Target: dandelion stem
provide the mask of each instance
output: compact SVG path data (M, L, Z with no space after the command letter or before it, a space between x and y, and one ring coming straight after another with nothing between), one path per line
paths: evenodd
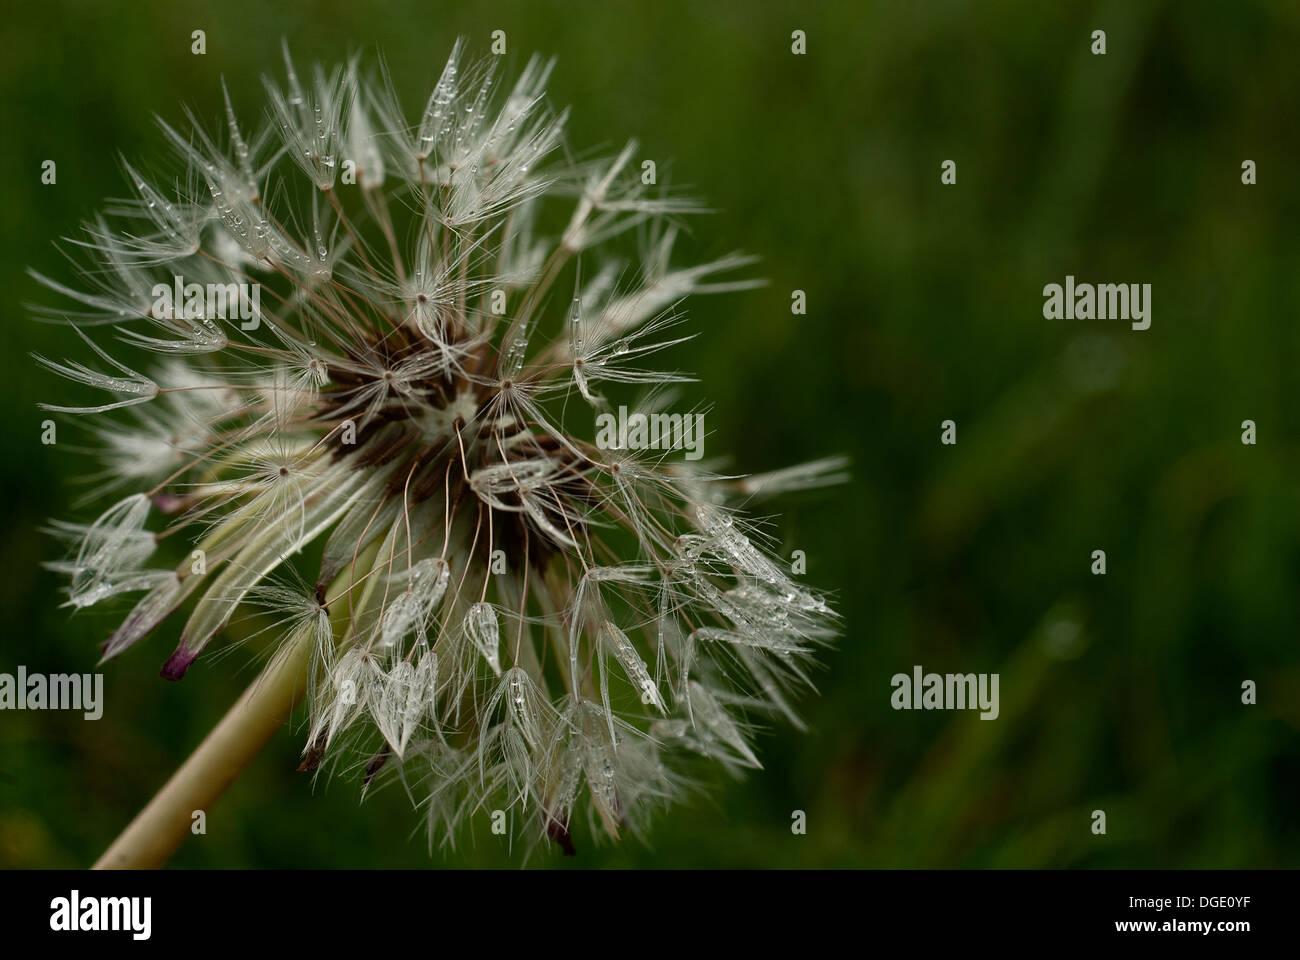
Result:
M313 643L310 631L305 633L279 649L260 674L193 753L94 864L94 869L155 869L163 866L191 831L195 811L208 811L291 715L306 690L307 667ZM351 563L327 590L327 607L365 578L356 576L359 568L368 571L375 560L376 544ZM335 620L335 637L341 625Z
M93 866L97 869L153 869L164 865L192 828L194 811L208 811L290 715L305 689L305 666L310 649L310 637L306 635L291 646L284 646L199 746Z

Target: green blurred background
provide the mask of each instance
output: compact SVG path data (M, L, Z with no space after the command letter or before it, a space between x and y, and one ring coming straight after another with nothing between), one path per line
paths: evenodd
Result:
M9 515L0 547L0 671L89 672L113 616L58 610L57 578L37 566L57 549L37 528L50 516L68 516L93 466L66 417L55 448L40 445L37 403L66 388L27 355L82 356L69 331L31 322L21 304L50 301L23 269L70 278L52 243L124 187L115 158L159 157L165 149L152 114L180 124L182 102L217 119L222 75L243 117L262 110L261 73L278 70L282 35L300 63L382 48L409 104L429 88L458 33L486 54L492 29L505 29L514 68L534 50L559 57L551 98L573 106L571 144L616 148L629 136L719 211L698 220L679 254L700 259L740 247L761 256L770 287L689 304L700 338L684 361L703 377L714 444L754 471L839 452L854 458L852 485L779 503L782 550L806 550L809 580L837 592L846 632L804 705L811 732L775 729L760 742L765 771L726 782L659 817L648 842L596 843L582 830L575 859L544 851L531 866L1227 867L1297 865L1300 701L1300 408L1292 394L1300 369L1300 247L1299 6L1291 2L1117 2L644 3L218 2L83 3L45 0L8 9L0 41L3 129L0 276L11 337L1 356L0 486ZM175 622L105 669L106 713L97 723L62 713L0 713L0 866L78 866L90 863L204 735L253 675L247 656L207 657L178 685L156 677L180 626ZM301 737L286 728L208 817L208 835L189 839L173 862L179 867L505 866L519 862L481 819L454 852L428 854L414 813L396 790L360 798L355 781L316 784L295 771ZM1002 716L891 710L889 677L916 664L938 672L1000 672ZM1120 321L1044 321L1041 288L1071 273L1081 281L1152 283L1153 327L1139 334ZM1089 575L1091 550L1107 550L1108 575ZM790 315L790 290L807 291L808 315ZM958 446L939 445L940 423L958 422ZM190 55L190 31L207 30L207 56ZM1089 54L1091 30L1107 30L1107 55ZM1257 161L1259 185L1240 184L1242 160ZM1258 683L1258 706L1240 704L1242 680ZM791 30L807 31L808 54L791 55ZM1240 423L1256 420L1259 444L1241 445ZM1090 833L1092 809L1107 811L1107 836ZM39 182L44 159L58 162L57 186ZM957 161L957 186L939 184L945 159ZM791 835L794 809L807 811L808 835Z

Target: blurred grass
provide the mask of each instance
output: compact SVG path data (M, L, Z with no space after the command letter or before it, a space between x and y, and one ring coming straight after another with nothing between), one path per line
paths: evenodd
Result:
M74 351L64 331L28 321L20 304L43 296L23 269L67 276L53 243L122 187L116 159L161 155L153 113L179 123L182 102L216 118L222 75L240 112L261 109L260 73L278 70L282 35L301 61L381 48L410 103L433 81L456 34L485 52L492 29L506 29L515 65L534 50L559 57L551 97L573 107L572 144L613 148L630 136L719 211L697 221L682 254L702 259L739 247L762 256L769 288L691 303L700 338L684 362L703 376L714 444L754 471L842 451L855 459L851 486L778 504L782 551L806 550L809 580L838 591L847 631L805 706L811 733L776 728L761 743L766 769L660 816L648 844L579 841L576 859L541 854L531 863L564 866L1296 866L1298 859L1300 570L1300 423L1294 395L1298 354L1296 67L1300 9L1288 2L963 3L639 4L500 2L487 7L397 2L88 4L59 0L8 10L0 51L4 128L1 278L14 336L1 356L0 493L11 511L0 548L0 607L10 615L0 670L89 671L112 617L58 611L57 580L37 567L55 548L36 528L84 492L76 426L62 420L59 447L40 446L38 402L60 389L26 355ZM105 669L106 714L94 724L62 713L0 713L0 866L78 866L92 861L251 679L244 651L202 662L181 685L155 677L177 631L174 625ZM516 861L481 823L454 853L429 858L405 799L391 791L359 801L355 782L317 785L295 772L300 738L285 731L174 860L181 867L507 865ZM918 663L930 671L1001 672L1002 717L891 711L889 677ZM1140 334L1115 321L1043 321L1041 288L1070 272L1081 280L1153 283L1153 327ZM808 316L789 315L789 290L808 291ZM940 420L958 421L958 446L938 444ZM1107 29L1107 56L1087 53L1091 30ZM958 186L939 186L942 160L957 160ZM1240 705L1241 680L1258 682L1259 706ZM1107 550L1108 575L1089 575L1091 550ZM1258 446L1239 444L1241 420L1258 422ZM58 161L58 186L39 184L42 160ZM789 54L793 28L808 31L808 55ZM1240 162L1257 161L1259 185L1240 185ZM793 809L808 812L808 836L790 835ZM1088 815L1106 809L1108 835L1093 837ZM207 30L207 56L189 54L194 28Z

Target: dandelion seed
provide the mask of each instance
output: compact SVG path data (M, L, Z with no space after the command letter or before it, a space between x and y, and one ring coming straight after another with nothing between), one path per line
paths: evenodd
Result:
M495 674L500 675L501 669L499 654L499 625L496 613L491 604L480 602L471 607L465 618L465 630L481 653Z

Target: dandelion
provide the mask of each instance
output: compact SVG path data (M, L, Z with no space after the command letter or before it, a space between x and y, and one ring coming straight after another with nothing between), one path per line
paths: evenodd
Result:
M286 81L268 79L270 127L249 132L226 96L223 131L163 129L183 172L171 184L125 167L134 196L93 221L77 244L88 289L37 277L68 304L41 313L72 325L94 354L93 363L40 359L49 369L108 397L49 409L92 419L118 499L87 524L57 523L54 532L67 542L68 605L81 609L131 592L141 595L101 648L112 659L187 610L162 677L180 681L238 616L261 616L276 652L260 678L100 863L132 866L164 860L188 827L190 811L207 805L304 697L308 711L302 769L345 769L402 784L435 841L452 842L473 812L510 809L534 838L572 849L571 824L584 815L614 836L637 830L692 782L693 757L736 772L759 765L753 738L766 717L798 718L790 705L836 623L824 596L794 579L739 508L755 497L840 480L844 464L834 459L762 477L724 476L698 463L626 448L602 449L589 438L606 389L647 389L642 407L660 407L687 375L648 364L656 353L682 343L680 303L694 294L748 289L740 253L689 268L670 265L679 220L699 205L640 182L631 143L611 160L571 161L563 147L565 118L543 95L552 65L534 58L508 88L491 65L464 64L458 43L418 117L406 115L386 74L364 79L357 63L300 76L285 52ZM179 281L260 289L256 315L232 320L209 308L157 311L149 291ZM110 336L159 357L140 373L110 355ZM617 260L618 238L635 232L640 262ZM156 565L180 545L178 566Z

